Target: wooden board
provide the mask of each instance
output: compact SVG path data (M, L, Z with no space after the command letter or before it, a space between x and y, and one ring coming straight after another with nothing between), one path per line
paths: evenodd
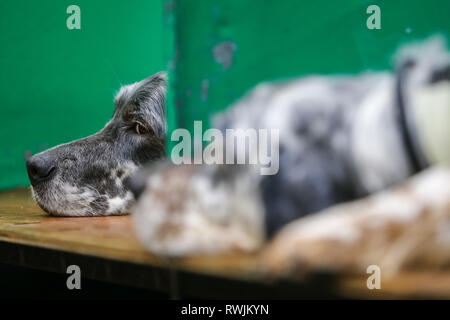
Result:
M84 275L94 279L141 287L169 292L172 296L190 296L210 298L288 297L321 296L330 294L330 281L323 281L324 277L310 277L307 283L286 283L264 279L258 269L258 260L255 254L229 254L217 256L184 258L180 259L165 259L149 253L141 246L134 235L130 216L92 217L65 218L49 216L38 207L31 197L28 189L18 189L0 193L0 262L4 262L46 270L65 273L67 266L71 264L79 264Z
M105 281L167 292L173 297L228 298L309 298L320 297L331 298L342 297L365 298L397 298L401 297L450 298L450 274L424 273L412 273L389 279L382 278L382 290L368 290L366 286L367 277L341 276L320 273L311 275L299 281L291 279L276 280L268 278L259 267L257 254L234 254L176 259L164 259L145 251L134 235L130 216L65 218L49 216L36 205L27 189L17 189L0 193L0 262L56 272L65 273L68 265L73 264L80 265L84 276L97 280Z

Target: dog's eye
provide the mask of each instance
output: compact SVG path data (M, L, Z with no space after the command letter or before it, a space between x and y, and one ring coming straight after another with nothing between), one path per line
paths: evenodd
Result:
M141 124L137 122L135 123L135 127L134 129L136 133L140 135L145 134L149 133L148 132L148 129L146 128Z

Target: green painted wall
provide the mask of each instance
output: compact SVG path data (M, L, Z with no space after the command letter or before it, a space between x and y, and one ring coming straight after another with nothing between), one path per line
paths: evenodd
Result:
M211 114L226 107L259 82L314 73L324 74L357 72L364 69L384 69L390 67L390 57L396 47L405 41L422 38L437 32L450 36L450 1L445 0L347 1L332 1L326 0L304 1L281 0L273 1L219 0L209 1L177 0L172 13L175 31L174 39L176 52L171 80L175 93L169 109L172 123L192 130L194 120L208 121ZM228 41L235 45L231 66L226 68L214 58L214 47ZM375 3L381 8L381 30L370 30L366 27L367 7Z
M167 67L170 72L170 88L168 94L168 111L169 131L179 126L191 129L194 120L208 121L212 114L227 107L259 82L311 73L327 74L359 71L365 69L384 69L389 67L391 54L398 45L408 40L419 39L437 32L450 36L450 4L449 0L343 1L302 1L282 0L272 1L240 0L139 0L127 1L87 0L67 1L53 0L33 1L0 2L0 189L28 184L25 168L25 157L55 145L88 135L98 130L106 123L113 111L112 97L120 85L136 81ZM366 7L374 3L381 7L382 30L367 30L366 25ZM75 3L81 7L82 30L68 30L66 26L66 7ZM220 43L228 43L234 49L229 66L221 59Z
M123 84L136 81L165 68L164 34L171 30L163 30L163 0L142 0L122 1L100 0L52 1L48 0L34 1L0 1L0 189L29 184L25 168L25 155L38 152L52 146L88 135L102 128L112 114L114 93ZM76 3L81 9L81 30L68 30L66 26L66 7Z

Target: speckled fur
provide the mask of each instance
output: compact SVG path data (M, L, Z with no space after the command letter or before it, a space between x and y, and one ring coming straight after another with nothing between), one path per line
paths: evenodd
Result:
M403 181L415 173L401 131L406 129L415 143L421 145L415 130L415 119L409 108L412 93L440 82L450 80L446 71L450 65L450 56L439 38L434 38L417 46L403 48L396 64L396 72L365 72L359 75L311 76L287 82L260 84L247 95L215 119L216 127L222 130L231 128L280 129L280 155L279 171L276 175L261 176L257 165L202 165L190 170L189 183L178 179L161 178L162 172L151 173L147 181L147 188L135 209L135 223L139 238L149 250L166 255L178 255L217 252L236 248L254 250L264 243L263 239L271 236L289 222L339 203L350 201L378 192ZM189 191L167 198L156 197L153 193L156 189L170 192L181 186ZM402 127L399 118L399 96L405 102L406 128ZM173 166L164 170L167 177L180 175L184 168ZM162 226L176 224L177 228L168 233L157 232ZM236 245L236 239L241 239L250 234L253 238L246 237L246 244ZM232 224L236 233L230 233L228 227ZM165 181L155 188L154 181ZM249 230L246 226L250 220L253 225Z

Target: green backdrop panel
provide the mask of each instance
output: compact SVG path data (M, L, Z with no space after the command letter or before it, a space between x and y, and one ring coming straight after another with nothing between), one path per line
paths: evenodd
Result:
M163 14L163 0L153 0L113 1L109 0L45 1L0 1L0 189L29 184L25 168L25 158L27 154L33 154L52 146L88 135L102 128L114 111L113 97L120 85L136 81L165 68L164 49ZM67 7L73 3L81 8L81 30L70 30L66 27Z

